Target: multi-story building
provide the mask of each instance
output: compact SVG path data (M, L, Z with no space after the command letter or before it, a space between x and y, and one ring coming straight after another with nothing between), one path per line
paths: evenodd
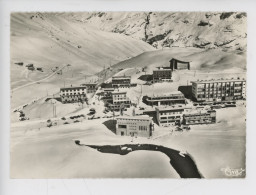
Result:
M171 106L173 107L156 107L156 116L159 126L167 127L171 125L180 125L182 121L182 116L185 109L184 107L177 107Z
M171 77L172 79L172 70L170 69L165 69L161 68L157 70L153 70L153 83L162 82L170 82L172 81Z
M131 85L131 76L113 76L112 79L112 87L115 88L129 88Z
M153 126L152 122L152 118L148 116L121 116L116 118L117 122L116 127L116 133L117 135L126 136L133 136L148 137L152 136Z
M214 110L209 110L205 111L199 111L192 113L184 114L183 117L183 124L188 125L205 124L217 123L216 122L216 111Z
M174 92L162 94L152 95L146 97L146 103L149 105L155 106L168 105L181 104L185 104L186 102L184 95L179 91L176 91Z
M118 111L120 110L120 106L122 106L124 108L129 108L131 104L131 102L127 96L127 92L123 91L124 92L116 91L114 92L112 92L112 96L113 104L109 106L113 109L113 110Z
M60 88L60 94L61 102L64 103L70 103L86 101L87 100L86 93L86 87L67 87L63 88Z
M97 90L97 85L99 84L95 83L84 83L86 84L81 84L81 86L86 86L86 92L89 93L95 93Z
M192 84L192 94L193 98L197 101L217 101L234 100L246 98L246 81L241 79L220 79L216 80L209 80L203 81L205 80L191 82Z

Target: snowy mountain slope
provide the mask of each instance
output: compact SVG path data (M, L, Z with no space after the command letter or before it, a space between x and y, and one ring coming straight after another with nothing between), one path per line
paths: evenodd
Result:
M13 64L16 62L32 63L45 69L49 69L56 66L60 66L66 64L71 64L75 71L84 71L88 74L92 74L101 70L106 65L113 64L137 55L145 51L153 50L153 47L142 41L123 35L110 32L106 32L100 31L88 25L80 23L75 21L71 22L60 16L60 14L54 13L13 13L11 16L11 63L12 81L17 81L24 75L19 75L20 71L20 68Z
M102 78L105 74L107 79L122 69L133 68L145 68L147 74L152 74L153 68L165 66L170 66L170 59L174 58L190 62L191 70L197 70L205 72L211 71L212 72L218 71L237 72L246 72L246 53L241 53L237 54L233 52L225 52L220 49L208 49L208 50L190 47L191 48L182 48L174 47L174 48L145 52L137 56L127 60L118 63L112 66L112 69L110 70L101 71L99 74Z
M227 50L246 50L247 26L247 17L246 13L234 12L224 12L220 13L210 12L96 12L92 13L75 13L65 16L76 21L93 25L101 30L123 34L142 40L158 48L167 47L187 47L210 48L221 48Z

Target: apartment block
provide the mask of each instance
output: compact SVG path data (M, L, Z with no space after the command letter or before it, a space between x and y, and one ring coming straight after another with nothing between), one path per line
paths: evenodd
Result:
M205 124L217 123L216 122L216 111L214 110L209 110L205 111L201 111L192 113L184 114L183 117L183 124L188 125Z
M64 88L60 88L60 94L61 102L64 103L72 103L84 101L87 99L86 94L86 87L68 87Z
M216 80L203 80L191 82L192 84L192 94L193 98L197 101L221 101L236 100L246 98L246 81L242 79L220 79Z
M113 76L112 79L112 87L115 88L129 88L131 85L131 77L129 76Z

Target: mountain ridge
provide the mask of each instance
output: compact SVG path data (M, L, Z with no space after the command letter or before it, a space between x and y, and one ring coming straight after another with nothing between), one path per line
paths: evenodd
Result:
M86 12L84 13L66 13L62 15L78 22L89 24L101 30L111 32L127 35L137 39L145 41L156 48L169 47L194 47L208 49L213 49L220 48L224 50L239 51L246 51L247 47L247 43L246 41L247 35L246 31L247 27L247 14L243 12Z

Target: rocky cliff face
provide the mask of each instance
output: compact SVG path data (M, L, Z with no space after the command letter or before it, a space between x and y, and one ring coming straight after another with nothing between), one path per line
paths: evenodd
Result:
M123 34L142 40L157 48L168 47L187 47L210 48L221 48L225 50L229 50L246 51L247 25L247 17L246 13L234 12L224 12L220 13L214 12L96 12L90 13L74 13L65 15L67 18L95 26L101 30Z

